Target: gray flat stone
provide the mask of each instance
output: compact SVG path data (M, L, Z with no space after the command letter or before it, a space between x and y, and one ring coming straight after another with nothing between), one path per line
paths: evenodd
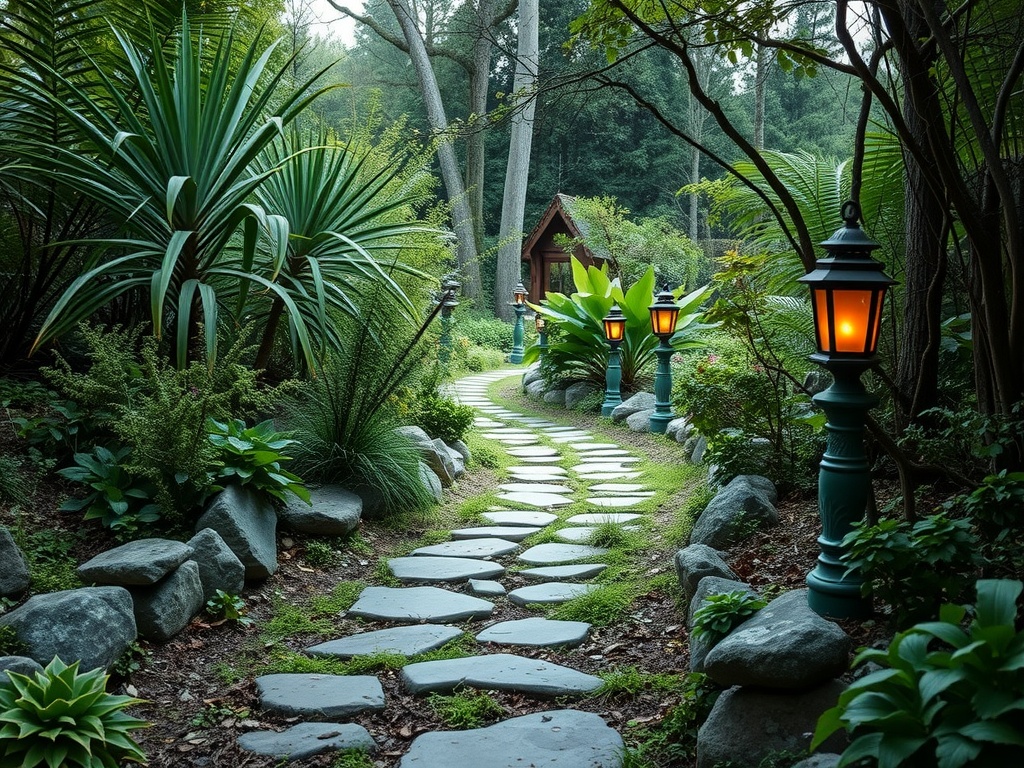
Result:
M348 612L349 616L368 619L412 623L424 621L434 623L444 623L489 616L493 610L493 604L482 599L429 586L403 588L373 587L366 588Z
M300 723L281 732L269 731L253 731L239 736L238 743L243 749L280 760L294 761L329 752L346 750L375 751L376 744L366 729L361 725L350 723Z
M569 527L561 529L554 534L557 539L564 542L585 544L590 542L592 537L599 529L594 526L579 526L577 527ZM639 526L629 525L621 526L622 530L633 531L639 530Z
M538 527L498 526L481 526L454 530L450 532L453 539L458 540L484 538L496 538L514 542L519 542L542 529Z
M640 495L649 496L654 494L654 492L643 490L646 488L641 484L619 483L603 483L593 485L589 487L589 491L597 493L626 494Z
M592 463L584 463L575 465L571 468L573 472L584 475L592 475L596 473L607 473L633 471L632 469L621 463L600 463L594 462Z
M502 445L515 447L531 445L538 442L537 437L519 437L512 436L503 438L499 441Z
M561 462L565 461L565 458L560 456L546 456L544 457L518 457L518 460L524 464L535 465L543 465L556 466Z
M608 567L604 564L578 564L574 565L551 566L519 570L518 575L531 580L543 582L562 581L591 578L599 574Z
M380 653L392 653L408 656L413 656L435 650L462 635L462 630L450 626L426 624L401 626L357 634L318 644L307 648L306 652L314 656L328 656L346 659L356 656Z
M601 448L599 449L592 449L583 453L580 460L589 460L593 457L614 457L617 459L623 457L632 458L636 458L626 450L622 448Z
M398 768L527 768L531 766L551 766L555 768L622 768L624 747L621 736L594 713L569 710L558 710L533 714L511 719L482 729L425 733L415 739Z
M132 541L101 553L77 568L78 576L86 583L123 586L153 584L176 569L192 555L192 547L179 541L157 538L149 538Z
M497 495L497 499L523 505L545 508L562 506L566 506L574 502L565 496L556 494L533 492L508 492Z
M574 544L544 543L530 548L518 556L518 561L532 565L551 565L571 563L577 561L602 556L609 551L605 548Z
M567 494L572 493L572 489L562 485L554 484L528 483L506 483L498 486L499 490L511 492L539 492L544 493Z
M545 467L529 465L513 466L508 468L508 472L530 476L553 475L564 475L568 474L565 468L555 466Z
M513 448L506 450L509 455L520 457L534 457L559 456L557 449L546 446L526 446L528 447Z
M516 480L533 480L539 482L558 482L563 481L566 479L564 475L554 474L541 474L539 475L527 474L516 472L511 472L511 477Z
M625 513L608 512L604 513L590 513L575 515L563 521L568 525L600 525L609 523L616 524L623 524L632 522L641 518L642 515L634 513Z
M539 584L519 588L509 592L508 597L515 604L523 606L531 604L559 604L598 589L598 585L585 583L546 582Z
M578 474L581 479L590 480L608 480L631 479L640 477L641 473L633 471L611 472L603 472L586 473L580 472Z
M447 692L463 686L478 689L512 691L550 697L580 695L593 691L603 683L600 678L566 667L541 660L526 658L511 654L491 654L481 656L414 663L403 668L402 677L404 685L410 693Z
M518 544L506 540L491 538L480 538L452 541L423 547L413 550L412 555L417 557L428 556L435 557L482 558L502 556L519 550Z
M289 493L288 502L278 511L279 517L284 525L293 531L315 535L342 536L347 534L358 527L361 518L363 502L359 496L337 485L327 485L310 490L311 505Z
M500 582L492 580L476 579L471 579L468 581L469 591L476 595L483 597L497 597L506 595L506 589Z
M476 636L477 641L482 643L487 642L503 645L515 645L529 647L574 647L580 644L586 639L591 625L585 622L551 620L539 617L533 617L519 620L500 622L489 627Z
M573 444L568 447L580 452L584 453L598 450L617 449L622 450L620 445L608 443L586 442L577 445Z
M591 497L586 500L588 504L599 507L618 508L631 507L641 503L647 500L650 496L611 496L607 497Z
M393 558L388 561L388 568L398 580L404 583L431 582L463 582L472 578L489 578L503 574L505 569L496 563L477 559L454 557L417 556Z
M530 430L527 430L516 427L501 427L490 431L493 434L509 436L513 435L522 436L535 436L534 432Z
M554 514L538 511L503 510L499 511L484 512L481 516L487 520L497 525L519 527L543 527L555 521L559 518Z
M256 682L261 708L267 712L310 719L319 719L352 716L363 712L383 710L385 705L383 689L377 677L310 674L273 674L256 677Z
M641 457L633 456L623 452L618 455L599 455L594 453L584 454L579 457L580 464L627 464L642 461ZM598 452L600 454L604 452Z
M559 435L551 437L552 442L559 444L589 441L595 440L594 436L584 435L573 435L568 434L564 435Z

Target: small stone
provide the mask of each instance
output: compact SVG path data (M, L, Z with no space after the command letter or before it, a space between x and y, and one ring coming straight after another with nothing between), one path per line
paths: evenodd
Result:
M229 485L209 502L205 512L198 520L195 528L197 532L207 528L214 529L244 565L246 579L263 579L275 573L277 569L276 532L277 516L271 504L251 489L235 485Z
M557 520L557 515L539 511L507 510L500 510L482 513L481 517L496 525L519 527L543 527Z
M641 392L633 395L612 409L611 416L613 422L618 423L624 421L630 416L638 412L653 410L657 401L653 394L645 392Z
M0 596L5 597L19 595L28 589L30 585L30 573L26 562L9 531L6 527L0 526L0 563L3 563L3 567L0 571Z
M632 414L625 419L625 423L630 430L634 432L646 433L650 432L650 423L652 415L655 413L654 409L648 409Z
M506 492L496 496L500 500L522 505L539 507L540 508L549 508L569 505L573 503L571 499L561 495L548 493L526 492Z
M451 530L451 535L454 540L486 538L498 538L513 542L519 542L542 529L514 526L481 526L477 527Z
M154 584L189 559L193 551L191 546L177 541L155 538L132 541L101 553L80 566L77 572L83 582L123 586Z
M260 699L260 706L265 711L285 716L318 719L353 716L363 712L383 710L385 704L383 690L379 681L373 676L359 676L304 674L273 674L257 677L255 681Z
M674 561L679 583L682 590L683 604L688 605L701 579L707 576L713 576L734 580L738 578L725 562L718 551L703 544L692 544L676 552Z
M300 723L281 732L269 731L253 731L239 736L238 743L243 749L280 760L294 761L333 751L353 750L375 752L376 744L366 729L361 725L349 723Z
M11 655L13 656L0 656L0 684L6 683L9 678L6 672L12 672L30 677L34 677L35 673L43 671L43 666L31 658L23 656Z
M436 502L440 503L443 498L443 488L442 481L429 465L421 460L418 465L419 478L425 489L427 489L431 496ZM364 505L367 498L363 495Z
M198 532L187 544L193 549L191 559L197 563L202 584L204 602L214 597L218 589L228 594L237 595L241 593L244 587L245 569L241 562L215 530L207 528Z
M469 558L449 557L415 556L388 559L388 568L398 580L405 583L463 582L471 578L488 578L501 575L506 570L501 566L492 562Z
M348 611L348 615L357 618L412 623L424 621L435 623L445 623L489 616L494 608L493 604L479 598L452 592L436 587L425 586L403 588L369 587L364 590L357 601Z
M517 544L501 539L487 538L451 541L422 547L413 550L412 556L426 556L468 558L478 558L497 557L515 552L520 548Z
M544 543L530 548L518 556L518 561L532 565L552 565L570 563L581 560L602 556L609 552L606 548L575 544Z
M552 566L527 569L518 572L520 576L532 580L545 582L592 578L606 569L608 565L597 563L599 564L587 564Z
M479 579L470 579L468 582L469 590L474 594L483 597L496 597L506 595L506 588L499 582L491 580Z
M287 502L279 512L282 522L290 529L297 532L323 536L341 536L346 535L358 527L362 513L363 501L357 494L335 485L328 485L310 489L311 505L293 495L289 495Z
M548 582L519 588L508 593L508 599L517 605L524 606L531 604L559 604L588 593L598 589L598 585L571 583Z
M131 588L135 616L139 634L147 638L159 641L168 640L182 630L204 607L202 583L198 563L188 560L172 573L156 584L144 587Z
M551 620L539 617L534 617L519 620L500 622L489 627L476 636L477 642L530 647L576 647L586 639L591 625L585 622Z
M437 649L463 635L462 630L450 626L425 624L427 625L408 625L361 633L315 645L305 649L312 656L331 656L343 659L364 655L372 655L380 653L392 653L411 657Z
M775 525L779 518L778 513L759 481L752 482L749 476L738 476L718 492L695 522L690 539L691 543L705 544L716 549L724 549L750 536L759 529Z
M410 693L449 692L459 687L511 691L549 697L581 695L591 692L603 684L600 678L545 661L508 654L492 654L481 656L414 663L404 667L402 671L403 684Z

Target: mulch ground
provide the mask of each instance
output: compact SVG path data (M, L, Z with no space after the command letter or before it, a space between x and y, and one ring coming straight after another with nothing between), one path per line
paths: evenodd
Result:
M274 767L276 762L238 749L237 734L258 728L288 726L296 721L259 713L252 670L234 684L225 681L223 669L253 667L273 649L264 647L259 628L270 617L275 599L301 604L347 580L373 584L378 561L432 529L460 524L452 515L463 501L488 492L499 482L495 472L478 466L445 494L445 503L437 518L408 521L402 529L364 521L358 533L367 546L345 550L331 567L312 567L305 559L306 539L288 534L279 537L280 571L262 583L248 585L243 595L255 624L247 628L213 624L203 616L166 644L142 643L141 669L113 681L116 689L147 701L132 712L154 724L138 736L153 768L218 768L222 766ZM688 673L688 636L676 590L654 590L635 601L626 620L609 627L594 628L587 643L571 651L518 651L590 673L631 666L649 672ZM820 531L815 499L780 499L781 524L727 553L726 558L740 577L759 589L800 588L817 554L815 539ZM416 735L445 727L424 698L405 694L397 671L378 672L388 702L385 711L356 718L373 736L380 748L374 759L380 768L394 768ZM631 696L593 698L566 702L537 701L518 694L498 693L494 696L509 717L561 706L597 712L629 740L633 727L657 724L676 701L657 692L642 692ZM562 423L598 430L657 461L682 461L682 447L659 436L638 434L590 415L530 402L522 408ZM77 519L54 512L66 490L59 483L41 484L31 509L14 511L0 507L0 524L75 530ZM686 497L682 491L659 508L650 549L644 553L646 571L651 577L672 571L676 545L657 532L666 531ZM115 544L106 531L93 527L73 551L79 562ZM521 618L537 614L499 600L492 621ZM872 642L879 635L877 625L850 623L844 627L860 643ZM283 642L294 651L329 638L297 635ZM337 637L356 631L360 625L343 615L336 619ZM337 758L327 755L292 763L297 766L331 766ZM512 384L501 391L505 397L519 397ZM509 588L518 586L512 573Z

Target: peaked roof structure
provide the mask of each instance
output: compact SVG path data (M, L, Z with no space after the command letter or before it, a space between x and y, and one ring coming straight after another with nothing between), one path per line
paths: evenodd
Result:
M577 242L572 255L586 266L594 265L608 258L585 244L590 232L589 225L575 215L575 198L561 193L555 195L536 225L524 241L521 259L530 263L530 277L529 296L532 301L539 301L549 289L552 264L567 263L571 257L555 241L557 236L562 235Z

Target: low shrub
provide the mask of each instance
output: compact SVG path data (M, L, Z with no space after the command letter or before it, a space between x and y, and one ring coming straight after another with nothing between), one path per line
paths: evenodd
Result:
M447 397L434 395L418 398L410 419L433 438L438 438L449 444L461 439L472 426L475 412L471 406L462 405Z
M462 353L465 369L471 373L487 371L499 368L506 362L506 353L492 348L476 345L468 345Z
M76 512L85 510L84 520L96 519L105 527L129 533L137 531L140 525L154 522L160 518L160 508L153 500L156 490L152 483L138 478L127 469L131 449L123 446L112 449L97 444L91 453L77 453L74 457L76 466L60 469L58 474L70 481L84 485L91 490L84 498L67 500L60 506L60 511Z
M513 326L509 323L494 317L456 315L453 332L456 337L465 337L471 345L507 353L511 351L513 343Z

